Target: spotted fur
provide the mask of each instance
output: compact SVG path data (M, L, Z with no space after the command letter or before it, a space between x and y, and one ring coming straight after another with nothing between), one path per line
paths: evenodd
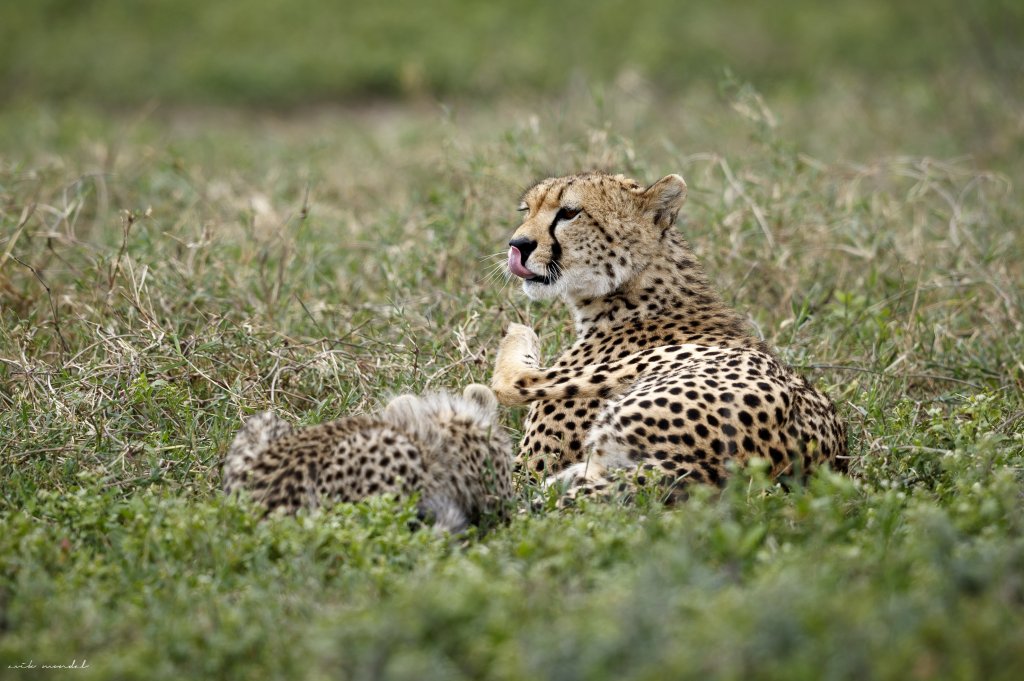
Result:
M510 439L497 423L497 399L488 387L472 383L460 398L447 394L421 396L405 395L393 399L379 415L353 416L305 428L294 428L269 411L247 419L225 457L222 476L225 493L246 490L270 511L281 509L292 514L300 508L314 509L329 503L357 501L376 494L419 495L419 510L440 529L457 532L486 514L503 515L512 496Z
M559 298L572 309L577 339L549 368L541 366L538 336L527 326L511 324L499 349L492 386L503 405L530 405L518 462L552 481L567 480L584 492L606 489L610 471L656 472L679 492L689 482L723 483L730 463L760 456L770 462L773 476L802 474L825 462L842 471L846 466L846 434L832 402L781 361L753 335L744 319L720 299L680 232L673 225L687 193L683 178L673 174L646 188L625 177L596 173L544 180L525 192L520 208L527 216L510 241L509 272L523 279L523 291L532 299Z

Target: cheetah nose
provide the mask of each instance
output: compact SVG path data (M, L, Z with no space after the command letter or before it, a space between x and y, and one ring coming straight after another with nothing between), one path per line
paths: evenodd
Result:
M510 246L508 260L508 269L512 274L521 278L528 279L535 277L537 275L525 267L525 263L529 256L537 248L537 242L528 238L522 237L509 242Z
M518 250L521 255L521 261L524 265L531 253L535 250L538 245L536 241L525 237L521 237L512 240L508 243L510 247Z

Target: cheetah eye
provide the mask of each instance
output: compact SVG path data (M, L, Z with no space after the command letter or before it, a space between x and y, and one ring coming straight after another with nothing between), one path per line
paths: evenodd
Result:
M561 207L556 216L556 220L559 221L566 220L564 221L572 220L580 214L581 210L580 208L574 208Z

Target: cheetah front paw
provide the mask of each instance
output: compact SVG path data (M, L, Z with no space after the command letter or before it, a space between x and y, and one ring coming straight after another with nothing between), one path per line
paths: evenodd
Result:
M507 405L519 403L517 386L520 385L525 373L539 368L540 346L536 333L528 326L512 323L509 327L499 347L492 382L492 387L500 402Z
M512 363L530 368L539 368L540 347L539 338L532 328L522 324L512 323L508 328L499 348L497 364L501 366L503 362Z

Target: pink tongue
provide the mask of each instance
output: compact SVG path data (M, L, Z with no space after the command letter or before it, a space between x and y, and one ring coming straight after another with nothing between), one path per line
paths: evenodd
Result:
M508 270L514 275L521 278L528 279L537 276L525 267L524 267L521 261L521 254L518 248L512 246L509 251L508 260Z

